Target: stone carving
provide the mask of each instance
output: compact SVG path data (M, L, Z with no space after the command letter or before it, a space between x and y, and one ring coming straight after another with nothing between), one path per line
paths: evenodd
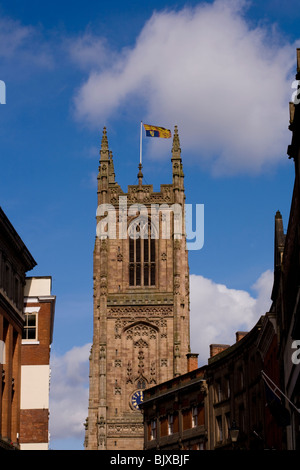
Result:
M117 379L115 382L115 395L121 395L121 388L118 384Z
M173 316L173 306L123 306L125 307L117 306L112 306L107 308L107 313L108 317L113 317L115 316L120 317L124 316L131 317L158 316L164 315L165 316Z
M132 365L131 361L129 361L127 367L127 376L126 383L133 383L132 372Z
M105 238L106 239L101 239L101 246L100 244L101 251L107 252L108 248L107 239Z
M176 278L174 280L174 294L179 294L180 292L180 280Z
M102 278L101 276L100 283L100 294L101 296L106 294L107 290L107 278L108 277L104 276Z
M121 322L117 320L115 324L115 339L121 339L120 328L121 330Z
M155 361L153 361L151 362L150 371L150 384L152 383L156 384L156 365Z
M106 355L105 347L103 346L101 346L100 349L99 354L99 358L101 359L105 359Z
M141 337L138 341L134 342L134 348L148 348L148 344L149 343L145 342Z
M144 426L143 423L132 423L128 422L130 423L114 423L108 424L107 429L108 427L108 434L110 437L113 436L126 435L130 436L133 434L137 434L137 433L141 434L142 437L143 435Z
M156 339L156 330L152 327L148 325L140 323L133 326L127 330L126 340L127 339L131 339L141 337L148 337L151 339Z
M138 373L140 377L144 372L144 354L142 350L140 350L138 356L139 363L138 364Z

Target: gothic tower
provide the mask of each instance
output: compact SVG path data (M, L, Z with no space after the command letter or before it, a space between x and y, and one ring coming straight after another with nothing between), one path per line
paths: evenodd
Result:
M185 196L181 152L178 131L175 125L172 149L172 184L161 184L160 192L154 192L152 185L143 184L142 165L139 165L138 184L129 186L126 194L116 181L112 154L109 149L106 131L104 127L101 147L98 180L97 232L94 249L94 308L93 341L90 357L90 384L88 417L86 423L85 448L89 450L142 450L144 441L143 418L138 406L143 394L143 389L168 380L187 371L187 362L190 351L189 310L189 274L184 217Z

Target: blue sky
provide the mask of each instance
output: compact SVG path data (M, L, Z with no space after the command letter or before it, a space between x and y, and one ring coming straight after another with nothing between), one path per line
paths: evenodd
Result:
M6 104L0 106L0 204L38 263L30 275L52 275L53 293L57 298L52 359L51 412L51 449L82 448L84 419L87 415L88 352L92 338L92 258L95 235L96 185L100 144L103 126L107 127L110 148L113 152L117 180L124 190L137 181L140 121L173 129L178 124L184 168L187 203L205 205L205 241L202 250L190 252L192 346L202 366L208 356L210 341L233 342L235 331L252 326L269 307L273 265L274 216L277 210L281 210L286 230L293 186L294 166L285 153L290 140L288 103L291 99L296 68L296 48L300 46L298 28L300 13L296 2L263 1L190 2L154 1L149 2L55 1L0 1L0 79L6 83ZM143 170L145 181L158 189L160 184L171 182L171 141L151 141L143 139Z

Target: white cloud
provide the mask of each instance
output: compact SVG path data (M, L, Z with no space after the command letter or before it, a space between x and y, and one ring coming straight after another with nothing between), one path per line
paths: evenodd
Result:
M95 67L99 70L103 65L107 64L108 59L110 58L110 54L108 50L108 46L106 40L103 38L98 37L87 31L81 36L73 38L66 39L65 43L65 47L69 53L70 57L74 63L84 69L86 68Z
M260 27L252 28L245 19L244 10L245 1L236 1L216 1L211 4L202 3L193 9L187 7L180 11L170 11L156 12L143 28L133 48L120 51L114 58L114 64L104 70L92 70L87 80L79 90L75 98L77 117L98 126L100 120L105 121L118 115L122 109L136 108L139 101L141 112L145 106L144 122L172 128L175 123L179 125L181 143L187 160L188 154L197 162L205 164L216 174L250 171L257 172L269 163L277 164L285 153L287 144L288 102L292 94L291 81L287 76L295 71L295 45L280 44L275 32ZM158 145L154 151L159 153Z
M23 67L23 71L26 66L26 73L29 72L28 68L39 67L48 69L53 67L53 56L47 43L42 36L41 32L38 28L31 26L26 26L17 21L7 17L0 17L0 59L3 61L7 61L5 64L5 73L7 73L7 62L11 62L14 67L14 72L16 75L16 67Z
M267 271L259 277L253 287L257 294L256 298L252 297L247 291L231 289L224 285L215 283L211 280L198 275L190 275L191 327L191 346L192 352L199 353L199 365L206 364L209 356L209 348L210 344L218 343L232 345L235 341L235 333L238 331L249 331L254 327L260 316L265 314L269 310L271 303L270 298L273 279L273 272Z
M89 365L88 361L91 344L87 344L80 347L74 347L62 356L52 356L51 361L50 405L50 434L51 440L73 437L74 438L82 437L84 440L84 424L88 411L88 369Z
M252 287L257 292L256 304L255 309L258 315L263 314L269 310L271 303L271 294L273 283L274 275L271 270L267 270L259 277Z
M19 22L6 18L0 18L0 45L1 43L0 52L0 57L9 57L13 55L30 37L32 33L32 28L27 26L22 26Z

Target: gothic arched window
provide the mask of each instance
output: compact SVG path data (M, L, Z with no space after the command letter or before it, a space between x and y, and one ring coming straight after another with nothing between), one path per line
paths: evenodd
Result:
M143 377L140 377L137 382L136 385L137 383L137 388L141 390L144 390L146 387L147 386L146 381Z
M147 220L138 220L138 222L132 222L129 231L129 286L155 286L156 280L156 237L153 236L153 227L151 228L151 223Z

